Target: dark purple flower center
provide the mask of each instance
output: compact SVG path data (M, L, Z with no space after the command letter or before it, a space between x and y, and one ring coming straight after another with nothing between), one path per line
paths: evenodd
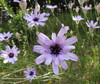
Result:
M34 21L38 21L40 19L36 17L32 20Z
M4 39L7 39L8 37L9 36L5 36Z
M61 49L61 48L58 44L54 44L56 45L50 46L51 52L51 54L58 55L60 53Z
M31 76L35 73L31 71L29 75Z
M9 53L8 57L9 56L11 58L15 57L14 56L14 53Z
M93 28L92 24L90 27L91 28Z

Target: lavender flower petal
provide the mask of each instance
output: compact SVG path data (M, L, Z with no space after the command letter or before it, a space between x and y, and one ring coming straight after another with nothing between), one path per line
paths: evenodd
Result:
M35 62L37 63L35 64L40 64L44 62L46 59L45 58L45 54L41 55L40 56L36 58Z
M57 64L56 66L54 62L53 62L52 63L53 72L57 75L59 75L59 69Z
M60 64L64 70L67 70L68 68L68 66L66 62L64 61L60 61Z
M72 53L68 53L66 54L69 59L73 61L78 61L78 57L74 54Z
M75 36L73 37L72 37L66 40L66 45L70 45L73 44L78 41L77 37Z

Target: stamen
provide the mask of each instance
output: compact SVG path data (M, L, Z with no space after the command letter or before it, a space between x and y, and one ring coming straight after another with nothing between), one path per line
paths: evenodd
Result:
M5 36L4 39L7 39L8 37L9 36Z
M15 57L14 56L14 53L9 53L8 57L9 56L11 58Z
M31 71L29 75L33 75L34 73Z
M61 49L61 47L57 44L54 45L50 47L51 51L51 54L58 55L60 53Z
M32 20L37 21L40 19L36 17Z

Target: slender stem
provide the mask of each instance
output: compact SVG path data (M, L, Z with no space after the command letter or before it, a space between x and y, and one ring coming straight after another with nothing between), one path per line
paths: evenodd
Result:
M56 19L59 24L61 24L61 22L59 20L52 11L51 11L53 15Z
M36 27L36 35L38 35L39 34L38 25L34 26Z

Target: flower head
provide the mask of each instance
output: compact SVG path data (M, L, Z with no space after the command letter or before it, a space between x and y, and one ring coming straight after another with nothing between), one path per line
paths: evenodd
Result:
M7 32L6 34L5 31L2 35L0 32L0 41L7 40L11 37L13 33Z
M88 28L89 26L89 31L91 35L92 33L93 32L95 28L100 28L100 26L95 26L99 23L97 22L94 23L92 19L91 22L87 21L86 24Z
M84 13L86 14L88 10L89 10L93 9L87 6L84 7L82 7Z
M72 19L77 22L75 23L78 24L80 23L78 22L85 19L83 18L79 15L77 16L73 16Z
M30 80L31 83L32 79L34 79L35 76L36 78L36 73L35 68L30 68L32 69L27 68L26 72L25 70L24 72L27 80Z
M84 10L90 10L91 8L87 6L81 8Z
M48 13L43 12L44 15L46 16L50 16L50 14Z
M50 9L51 9L52 12L54 12L54 8L57 8L57 5L51 6L53 5L47 5L46 7Z
M14 62L17 61L17 57L16 59L17 55L20 53L20 49L19 51L15 44L12 48L11 50L10 48L7 44L6 49L5 51L1 50L1 58L2 56L5 60L3 62L4 64L8 62L12 63L12 64L16 63Z
M26 2L26 0L20 0L22 1L16 0L13 1L15 2L22 3Z
M28 26L31 27L36 26L34 25L39 25L43 26L46 25L42 22L48 20L48 18L43 16L45 16L45 14L44 13L40 14L40 12L38 15L37 10L38 9L34 9L34 15L32 12L30 16L28 13L25 13L24 19L28 21L29 21L29 22Z
M56 35L55 33L52 33L52 39L50 40L46 35L42 33L38 34L38 38L37 42L42 45L34 45L33 47L33 51L37 52L41 54L40 56L35 59L37 60L35 60L37 64L40 64L44 62L45 60L45 65L49 65L52 61L53 72L58 75L59 73L59 63L62 67L62 68L66 70L68 67L68 66L65 61L66 60L70 60L77 61L78 59L78 57L74 54L69 52L73 49L75 49L75 46L71 45L76 42L77 42L77 37L75 36L70 38L66 40L66 36L64 35L66 31L66 30L65 28L61 28L57 36Z
M87 27L95 29L96 28L100 28L100 26L95 26L99 23L97 22L93 22L93 20L90 21L92 22L87 21L86 23Z
M58 8L57 7L57 5L51 6L53 5L47 5L46 7L50 9Z
M65 28L66 31L70 30L69 29L69 27L68 26L64 26L64 24L62 24L62 28Z
M95 26L99 23L97 22L94 23L92 19L91 22L87 21L86 24L88 28L89 26L89 31L91 35L92 36L93 36L93 32L95 28L100 28L100 26Z

